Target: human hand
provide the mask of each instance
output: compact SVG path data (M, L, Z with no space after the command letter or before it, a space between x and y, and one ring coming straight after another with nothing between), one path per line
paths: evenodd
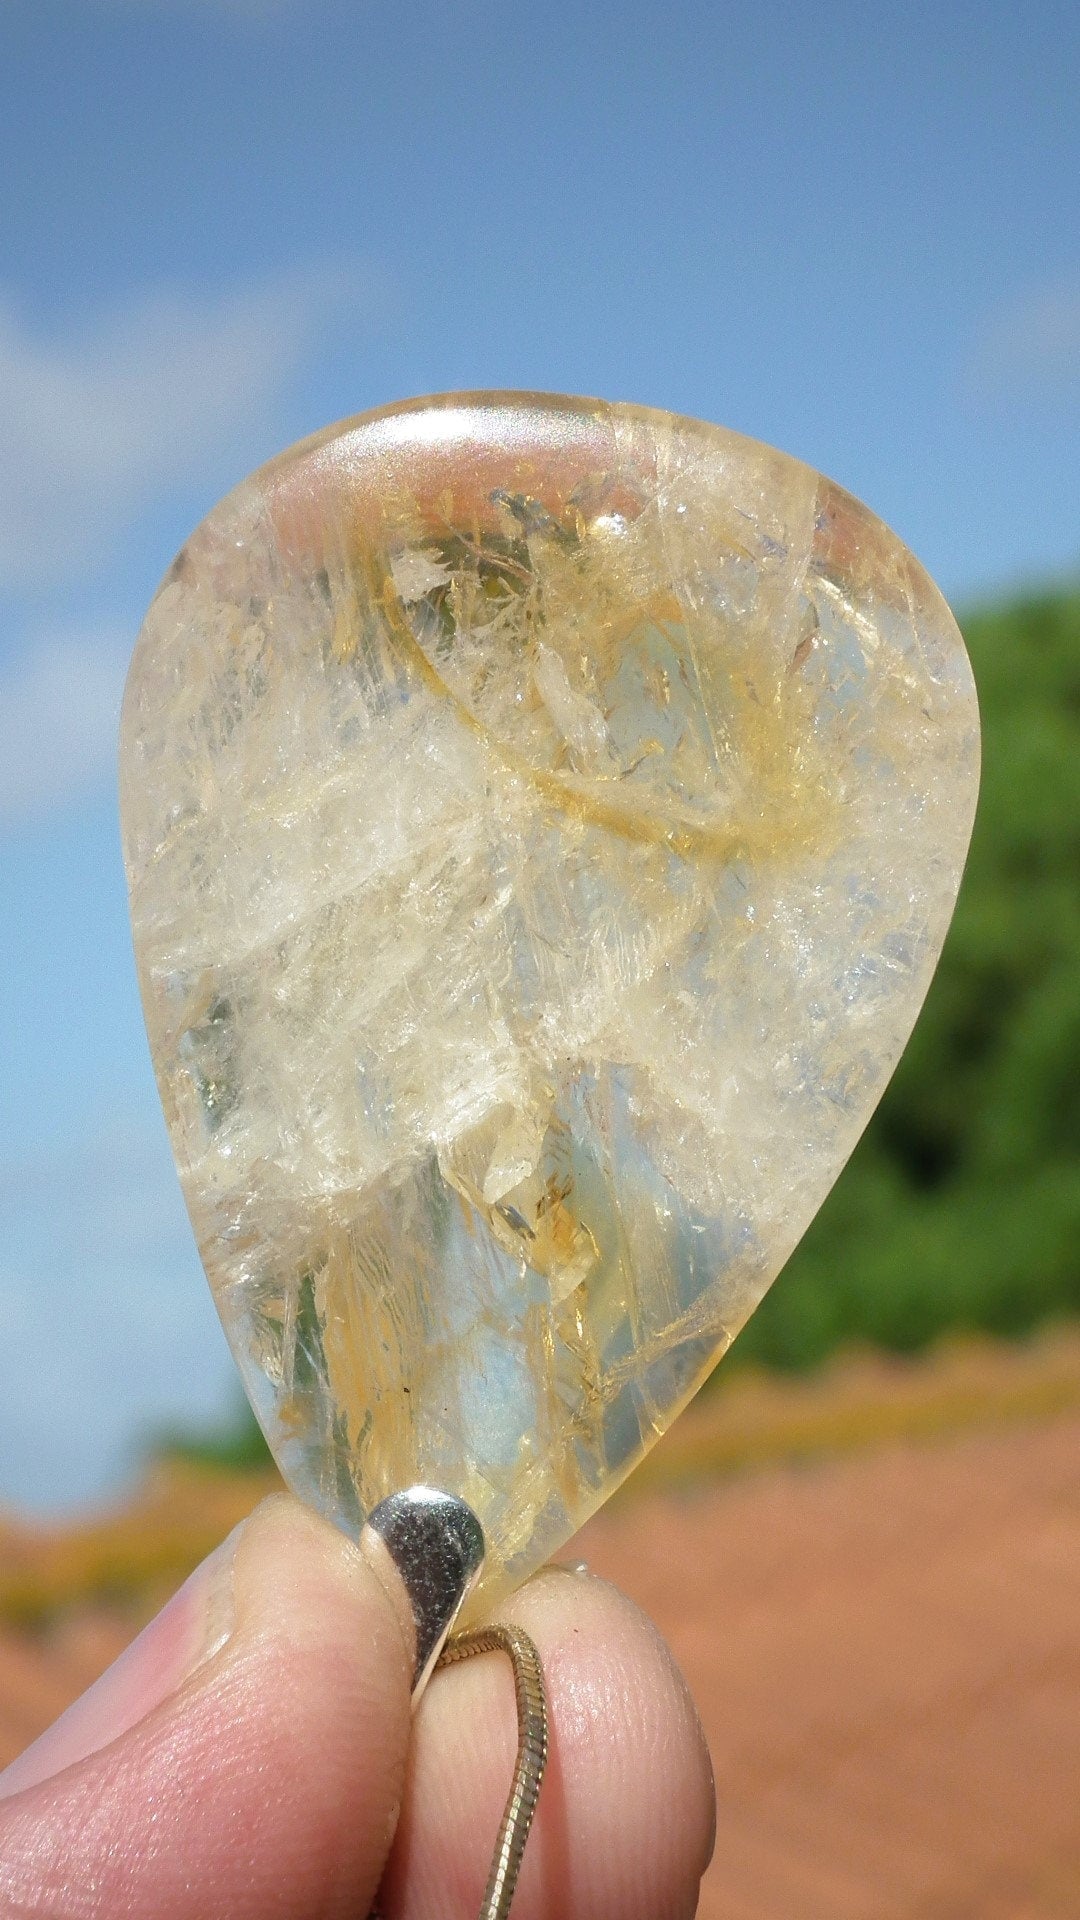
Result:
M383 1584L358 1550L299 1504L281 1495L264 1503L195 1574L114 1666L0 1777L0 1914L43 1920L364 1920L376 1897L386 1920L475 1920L514 1763L517 1733L510 1665L498 1656L474 1658L435 1675L413 1720L410 1710L411 1625L403 1588ZM677 1920L693 1914L713 1835L713 1786L703 1736L682 1680L651 1625L627 1600L599 1580L547 1572L500 1608L500 1618L524 1626L540 1648L549 1698L551 1754L514 1906L516 1920Z

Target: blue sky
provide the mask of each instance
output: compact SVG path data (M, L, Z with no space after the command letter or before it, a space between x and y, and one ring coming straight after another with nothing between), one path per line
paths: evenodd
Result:
M0 0L0 941L6 1002L0 1024L0 1330L7 1362L0 1404L0 1498L46 1508L102 1494L130 1467L140 1434L175 1416L207 1417L230 1404L230 1367L187 1231L149 1068L130 955L115 816L114 736L123 672L141 613L178 544L219 495L265 456L327 421L400 396L459 387L530 386L640 400L724 422L801 455L861 495L908 540L954 600L1080 572L1080 8L1066 3L690 4L441 4L428 0Z

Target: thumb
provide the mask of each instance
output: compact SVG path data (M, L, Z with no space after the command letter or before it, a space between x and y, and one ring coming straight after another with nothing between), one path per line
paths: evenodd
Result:
M411 1628L404 1590L384 1588L357 1548L292 1500L280 1495L262 1505L200 1568L110 1670L0 1777L0 1911L34 1920L269 1920L366 1914L370 1909L397 1820L410 1724Z

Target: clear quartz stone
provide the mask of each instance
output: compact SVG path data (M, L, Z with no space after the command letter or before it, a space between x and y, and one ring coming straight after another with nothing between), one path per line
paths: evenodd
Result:
M419 1481L468 1500L487 1532L489 1602L560 1546L669 1424L762 1297L836 1178L887 1082L925 995L954 903L976 800L979 720L968 660L947 605L902 543L853 498L797 461L717 427L636 407L531 395L460 395L400 406L338 426L291 450L226 497L185 546L150 607L129 675L122 724L122 817L136 951L151 1046L184 1191L212 1289L256 1412L291 1485L351 1532L379 1499Z

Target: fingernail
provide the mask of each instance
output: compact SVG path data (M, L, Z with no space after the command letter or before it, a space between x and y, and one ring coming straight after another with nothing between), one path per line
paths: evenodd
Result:
M243 1522L199 1567L111 1667L0 1775L0 1799L51 1778L65 1768L98 1751L129 1730L172 1695L200 1667L220 1651L233 1631L233 1568Z

